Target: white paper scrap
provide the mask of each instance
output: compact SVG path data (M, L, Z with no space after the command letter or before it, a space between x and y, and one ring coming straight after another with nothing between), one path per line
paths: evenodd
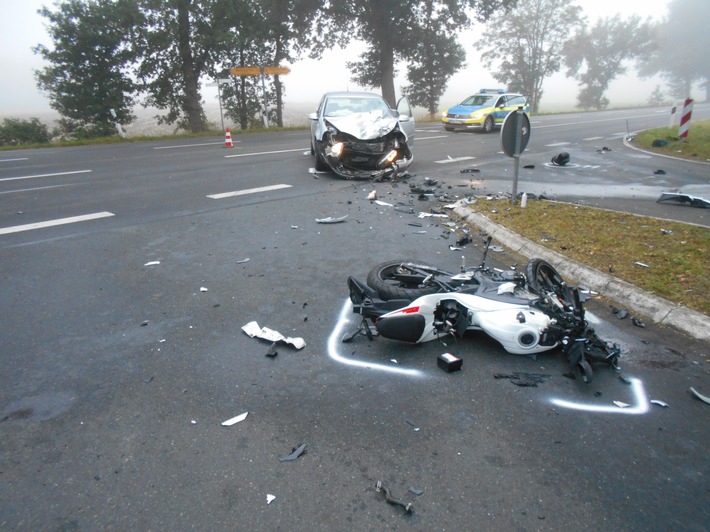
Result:
M617 407L622 408L626 408L630 406L630 405L620 401L614 401L614 403Z
M267 494L266 498L267 502L267 504L270 504L276 498L275 496L271 494Z
M144 266L148 266L159 265L160 263L160 261L151 261L144 264Z
M209 289L205 287L201 287L200 290L200 292L207 292L208 290Z
M243 413L237 416L222 422L222 426L231 426L244 420L247 418L248 412Z
M285 337L277 331L265 327L261 328L255 320L242 327L243 331L252 338L256 337L273 342L284 342L294 346L298 349L305 347L306 343L302 338Z

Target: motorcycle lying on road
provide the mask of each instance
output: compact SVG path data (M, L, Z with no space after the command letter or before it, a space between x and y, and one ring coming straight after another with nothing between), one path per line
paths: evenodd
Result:
M368 320L372 322L378 334L386 338L415 344L443 338L450 335L459 338L468 330L482 330L501 344L511 354L534 355L561 346L571 370L578 372L584 382L589 383L593 380L592 364L599 362L617 367L620 351L619 345L601 340L587 322L579 289L568 285L551 264L536 257L528 262L525 273L492 269L484 264L491 240L490 236L486 243L482 261L478 267L467 268L463 264L459 273L451 273L419 261L392 260L375 266L368 274L366 284L351 276L347 280L354 313L363 317L357 331L345 335L342 340L346 343L362 332L372 341L373 335Z

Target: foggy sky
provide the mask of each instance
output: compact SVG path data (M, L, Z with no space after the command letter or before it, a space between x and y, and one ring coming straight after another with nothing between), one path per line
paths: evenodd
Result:
M46 0L0 0L0 64L2 71L0 78L0 117L23 117L53 114L47 98L37 89L33 71L43 67L43 61L30 50L37 44L52 45L44 25L44 20L37 12L44 4L53 9L53 3ZM319 61L304 60L291 65L291 73L283 79L286 89L285 104L311 104L314 108L321 93L330 90L357 89L350 81L345 65L347 60L355 60L359 50L356 45L344 50L334 50ZM477 58L481 53L472 48L477 34L470 30L460 40L467 53L467 67L452 77L441 103L442 108L457 102L482 87L500 87ZM591 23L598 17L607 17L619 13L624 17L635 14L660 20L665 16L668 0L577 0ZM606 94L612 105L645 104L656 85L664 85L659 79L639 80L631 68L629 74L614 81ZM575 81L561 73L545 80L541 110L573 109L578 89ZM210 106L217 97L213 90L207 89L202 92L206 101ZM313 92L313 79L319 79L318 90ZM397 87L407 83L402 79L395 82Z

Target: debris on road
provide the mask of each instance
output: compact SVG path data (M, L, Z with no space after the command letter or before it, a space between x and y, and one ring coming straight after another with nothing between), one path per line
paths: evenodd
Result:
M628 408L630 405L626 403L619 401L613 401L613 402L617 407L622 408Z
M450 353L442 353L437 358L437 366L448 373L459 371L462 367L462 359Z
M380 200L374 200L374 204L375 203L380 206L388 206L392 207L393 205L393 204Z
M276 497L275 496L271 494L267 494L266 497L267 505L274 501Z
M291 453L285 456L279 456L278 460L282 462L287 461L291 461L295 460L299 457L306 453L306 448L307 444L301 444L296 447L292 448Z
M710 200L704 198L696 197L687 194L667 192L663 192L657 201L657 203L666 202L672 202L680 204L688 204L694 207L703 208L710 208Z
M690 387L690 392L696 397L700 400L708 404L710 404L710 398L703 395L698 392L692 387Z
M337 223L344 222L348 216L349 215L347 215L340 217L336 218L332 217L328 217L319 219L315 219L316 223L327 224L332 224Z
M392 497L389 490L384 486L383 486L381 481L377 481L376 486L376 490L379 494L380 492L384 493L385 499L389 504L401 506L406 512L411 514L413 511L413 507L412 503L406 503L400 500L396 499Z
M635 265L646 268L650 268L651 267L647 264L637 261L633 263L635 264Z
M239 415L222 422L222 426L232 426L246 419L248 414L248 412Z
M423 494L423 490L415 487L409 487L407 490L415 495L419 496Z
M269 348L265 356L272 358L276 357L278 354L278 352L276 348L276 344L274 341L269 347Z
M367 197L368 200L373 201L377 199L377 192L376 190L372 190Z
M240 264L246 263L250 261L250 258L245 258L247 259L240 260L235 263Z
M261 328L255 320L242 327L243 331L252 338L256 337L273 342L283 342L292 345L297 349L302 349L307 344L301 337L285 337L277 331L265 327Z
M200 292L207 292L208 290L208 288L204 287L200 287Z
M638 319L640 318L632 317L632 323L636 326L641 328L645 328L645 324L642 320Z
M552 377L548 374L534 373L525 373L516 372L508 374L495 374L494 379L509 379L512 384L522 387L537 387L538 384L544 384L545 379Z
M150 261L143 265L145 266L150 266L159 265L161 262L157 260L155 261Z
M551 159L552 164L556 166L563 166L567 165L570 161L570 157L569 153L565 152L561 152L561 153L555 156Z
M664 408L668 408L669 406L668 404L662 401L653 399L655 400L650 400L650 403Z

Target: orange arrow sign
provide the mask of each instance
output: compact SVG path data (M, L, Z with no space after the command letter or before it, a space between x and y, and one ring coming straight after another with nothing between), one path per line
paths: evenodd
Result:
M235 67L230 70L231 73L236 76L248 76L261 75L261 71L260 67Z
M270 67L264 67L264 74L271 75L285 75L290 73L290 68L286 67L274 67L268 66Z

